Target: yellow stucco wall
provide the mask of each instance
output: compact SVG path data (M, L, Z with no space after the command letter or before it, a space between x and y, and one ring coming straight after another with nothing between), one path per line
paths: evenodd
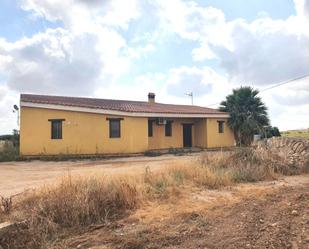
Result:
M173 118L171 137L165 136L165 126L153 123L153 136L148 138L148 118L128 117L122 117L121 124L121 138L109 138L109 121L105 118L113 118L113 116L108 115L45 109L38 108L22 107L21 110L20 149L21 155L36 155L79 154L102 154L125 153L134 153L143 152L150 149L158 149L179 148L183 147L183 123L193 123L192 130L192 143L193 147L209 148L229 146L234 146L234 138L233 133L226 124L227 119L217 119L213 118L205 119ZM62 130L63 139L51 139L51 123L48 119L64 119ZM218 133L218 120L225 120L224 133Z
M194 144L196 147L205 148L207 147L207 123L206 119L199 119L201 120L197 120L194 125L195 135L195 144Z
M148 150L148 118L137 118L125 117L121 122L121 138L109 138L109 121L105 119L110 116L87 113L44 109L36 108L22 107L21 112L20 149L21 155L45 155L68 154L87 154L132 153L142 152ZM51 140L51 124L47 119L66 119L63 123L63 139Z
M221 119L209 118L206 120L207 132L207 148L211 148L222 147L232 146L235 144L234 135L232 131L228 126L227 123L227 119ZM223 133L219 133L218 128L218 121L225 121L224 124L224 131Z
M176 118L174 119L170 119L173 120L172 125L172 136L168 137L169 136L165 136L165 126L163 125L157 125L156 122L153 122L153 136L149 138L149 149L162 149L175 148L179 148L183 147L183 123L194 123L194 119L181 119ZM192 128L192 143L194 147L195 141L195 136L194 125Z
M157 125L153 122L153 136L149 138L149 149L160 149L175 148L179 148L183 147L183 123L193 123L192 130L192 143L193 147L208 148L225 147L234 145L234 136L232 131L227 125L227 119L206 118L202 119L173 119L172 130L172 137L165 137L165 129L164 125ZM224 133L219 133L218 128L218 121L225 121L224 126Z

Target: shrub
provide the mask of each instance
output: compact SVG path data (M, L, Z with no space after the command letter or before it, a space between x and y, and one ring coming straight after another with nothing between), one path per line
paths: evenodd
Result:
M229 153L222 153L214 159L210 159L212 166L213 167L224 170L229 173L231 181L236 182L252 182L264 180L271 180L276 179L276 173L283 173L283 168L281 167L282 161L266 151L258 151L252 148L238 148L234 151ZM202 164L207 163L208 158L202 158Z
M86 226L93 223L104 222L108 219L113 218L120 214L125 210L135 208L138 202L138 193L136 184L128 177L122 177L116 178L103 176L97 177L75 177L67 176L55 187L45 187L36 193L29 200L24 203L28 213L32 214L33 217L38 217L51 223L61 227L71 227Z
M11 143L7 142L5 144L4 142L3 148L0 152L0 162L13 161L19 160L19 149L18 147L14 147Z
M12 208L12 197L6 197L0 196L0 215L1 213L5 214L9 214L11 212Z

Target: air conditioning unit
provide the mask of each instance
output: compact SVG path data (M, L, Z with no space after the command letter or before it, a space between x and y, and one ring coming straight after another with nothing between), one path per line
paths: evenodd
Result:
M158 118L157 121L157 125L166 125L167 121L166 119L162 118Z

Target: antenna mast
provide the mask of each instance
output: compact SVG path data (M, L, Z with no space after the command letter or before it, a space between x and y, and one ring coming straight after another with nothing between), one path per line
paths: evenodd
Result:
M184 94L188 96L191 97L191 103L193 106L193 92L189 92L191 93L186 93Z

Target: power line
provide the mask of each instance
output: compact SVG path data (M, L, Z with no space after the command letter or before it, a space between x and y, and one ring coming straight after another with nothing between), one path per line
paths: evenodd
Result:
M217 102L219 103L215 103L213 104L207 105L207 107L217 105L221 103L222 102Z
M291 79L287 81L279 83L273 86L263 89L260 91L259 91L260 93L271 89L275 88L279 86L293 82L307 77L309 76L309 74L308 74L295 78Z
M287 81L281 82L272 86L266 88L259 91L259 93L264 92L266 91L280 86L283 85L299 80L305 78L309 76L309 74L305 74L305 75L295 78L291 79ZM212 106L220 104L222 102L217 102L219 103L216 103L208 105L206 106Z

